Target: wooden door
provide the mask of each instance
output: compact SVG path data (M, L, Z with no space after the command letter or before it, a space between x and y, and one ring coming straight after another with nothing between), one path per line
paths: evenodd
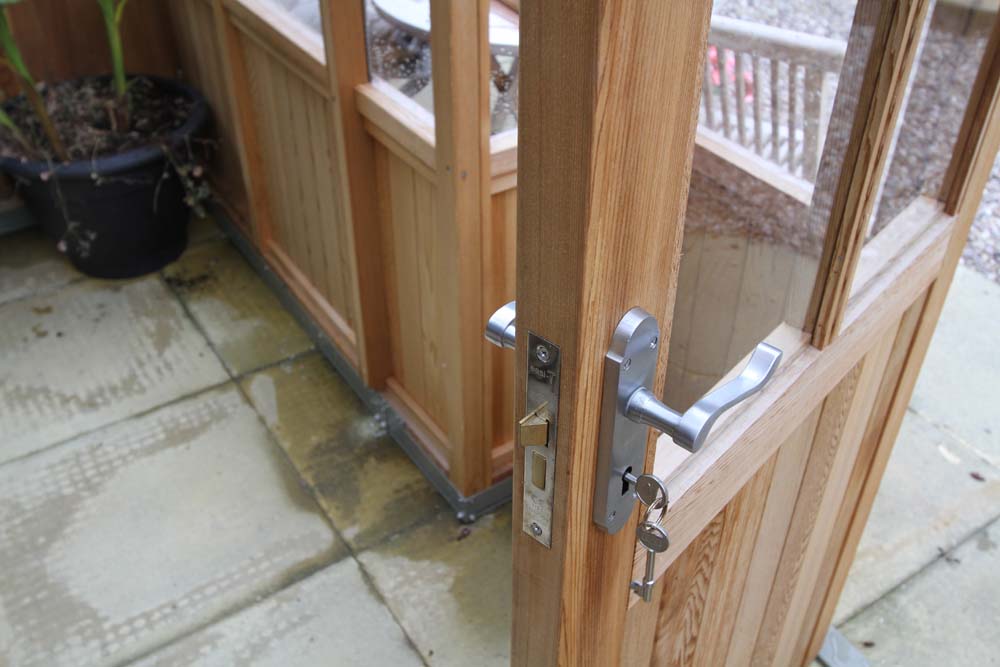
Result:
M515 420L531 419L527 386L538 341L558 350L558 407L549 431L553 460L551 521L534 535L526 489L536 471L524 454L538 432L520 428L515 452L512 664L807 665L820 648L1000 140L996 108L1000 39L994 25L962 120L940 195L917 196L876 236L868 234L929 3L923 0L858 0L831 103L823 69L804 56L741 52L738 41L705 50L717 38L708 1L541 0L521 3L521 42ZM635 305L657 316L661 340L653 392L680 411L740 368L753 343L763 339L784 350L782 367L760 393L727 412L694 455L650 431L644 468L665 480L671 500L663 522L672 543L656 560L657 585L648 604L630 591L630 581L641 578L645 552L635 544L636 510L623 529L610 535L593 521L605 359L618 320ZM697 117L708 108L715 114L733 113L739 132L703 130ZM775 150L751 133L768 127ZM770 96L770 110L755 107Z

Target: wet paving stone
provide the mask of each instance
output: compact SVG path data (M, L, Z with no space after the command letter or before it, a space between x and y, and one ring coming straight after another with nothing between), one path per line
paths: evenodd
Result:
M206 242L224 240L226 235L219 226L214 217L210 214L202 218L192 214L188 227L188 241L189 247L197 245Z
M994 519L1000 512L1000 471L982 459L971 449L911 411L906 416L891 456L834 617L834 622L839 623L886 594L901 583Z
M0 304L27 296L40 291L58 287L83 277L56 248L56 244L45 237L38 227L3 236L0 240Z
M241 608L345 556L346 551L257 416L236 387L230 384L76 439L0 467L0 657L0 662L21 666L121 664Z
M185 667L195 664L205 667L254 666L289 667L387 665L403 667L424 664L383 603L377 598L364 580L355 560L347 558L268 598L261 603L181 640L137 663L134 667Z
M176 262L164 270L165 280L179 295L200 325L232 374L239 375L288 358L312 348L312 344L307 335L233 246L227 242L220 241L201 244L191 248Z
M1000 619L1000 578L996 575L1000 564L1000 524L993 523L941 558L841 627L842 632L865 655L872 667L937 667L941 665L968 666L996 665L1000 660L1000 634L997 630Z
M206 342L160 279L155 276L126 282L82 281L51 293L45 293L0 305L0 462L20 456L225 381L226 373Z
M313 353L244 378L241 385L303 477L313 488L320 504L347 541L357 550L366 548L445 509L446 505L403 451L385 434L383 429L321 355Z
M496 513L480 518L474 525L464 526L456 521L451 513L442 513L428 523L396 536L358 556L379 591L429 664L436 666L507 666L510 660L512 534L510 507L506 506Z

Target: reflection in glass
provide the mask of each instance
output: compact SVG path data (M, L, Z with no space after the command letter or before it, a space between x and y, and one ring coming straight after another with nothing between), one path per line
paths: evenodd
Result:
M295 20L304 25L322 37L322 26L319 0L266 0L269 2L280 7L290 14Z
M996 13L996 9L986 10L957 4L938 2L929 18L908 87L904 114L898 125L892 154L879 201L872 218L869 238L879 232L918 196L938 197L976 75Z
M382 79L433 113L433 101L430 39L431 35L430 0L365 0L365 8L369 71L372 78Z
M366 0L367 34L370 74L388 82L398 90L432 112L433 106L430 38L431 34L430 0ZM498 0L492 0L490 12L491 87L490 91L491 117L491 132L495 133L516 128L519 23L517 10Z
M708 41L701 104L667 370L666 402L676 409L686 409L782 323L807 330L833 190L839 175L872 32L865 26L852 27L855 0L804 4L798 0L758 3L743 0L716 0Z

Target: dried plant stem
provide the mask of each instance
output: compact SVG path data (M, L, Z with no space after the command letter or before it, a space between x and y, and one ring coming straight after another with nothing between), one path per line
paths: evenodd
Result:
M43 99L31 82L21 77L17 77L18 82L21 90L34 109L44 132L57 158L62 162L69 162L69 157L67 151L56 130L48 113Z
M21 90L33 108L57 158L64 162L70 161L64 145L55 129L50 116L47 111L44 101L36 89L34 81L24 62L11 30L6 7L0 13L0 46L5 54L4 62L13 72ZM4 6L11 2L0 2Z

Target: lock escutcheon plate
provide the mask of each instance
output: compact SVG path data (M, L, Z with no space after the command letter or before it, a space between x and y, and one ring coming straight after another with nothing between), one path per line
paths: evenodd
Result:
M616 533L626 524L634 506L635 492L631 486L625 487L623 478L627 471L637 476L643 474L649 427L626 418L624 401L638 388L652 389L659 344L659 328L655 318L641 308L632 308L620 321L614 333L610 348L605 357L605 368L593 520L610 534Z

